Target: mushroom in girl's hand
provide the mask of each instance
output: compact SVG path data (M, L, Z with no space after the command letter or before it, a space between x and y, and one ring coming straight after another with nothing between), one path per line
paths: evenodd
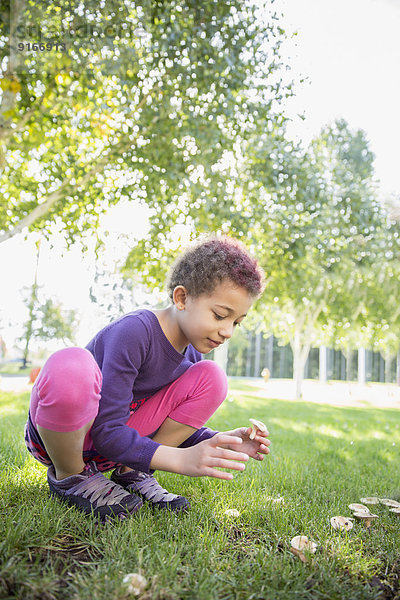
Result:
M377 519L379 516L368 512L367 514L364 510L364 512L356 512L354 513L354 517L364 522L366 528L368 528L371 526L372 520Z
M352 519L347 517L341 516L335 516L330 519L330 522L332 526L335 530L344 530L348 531L352 529L353 527Z
M251 419L249 419L252 424L252 430L249 436L251 438L249 439L254 439L258 431L265 432L267 432L267 428L265 424L262 422L258 420L250 418Z
M126 587L127 593L132 595L137 596L141 595L144 591L147 585L147 581L144 576L138 573L132 573L125 575L123 579L123 583Z
M290 550L294 555L299 557L302 562L306 563L307 559L305 553L306 552L313 554L315 553L317 548L317 544L309 540L307 536L295 536L291 541L291 546Z
M382 504L389 507L396 508L400 508L400 502L398 502L398 501L386 498L382 499L379 499L380 504Z
M375 497L366 497L360 499L362 503L364 503L370 505L375 505L379 504L379 498Z
M352 511L368 513L370 512L368 507L363 504L353 503L354 504L350 504L349 507Z

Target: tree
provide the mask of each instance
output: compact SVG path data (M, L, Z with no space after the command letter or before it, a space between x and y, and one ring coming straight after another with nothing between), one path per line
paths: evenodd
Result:
M380 248L380 254L376 256L375 265L379 267L378 273L368 281L368 301L367 305L368 317L374 332L373 349L380 352L385 362L385 381L389 382L392 362L400 352L400 306L398 301L400 289L400 224L392 220L392 213L388 210L387 217L387 226L381 239Z
M276 232L274 243L265 249L265 265L271 274L265 300L271 308L270 320L275 335L290 343L293 351L296 397L300 397L305 365L310 349L320 338L321 326L326 320L326 312L331 306L336 310L342 308L355 319L360 310L360 298L354 294L354 283L361 269L371 271L374 267L374 240L385 226L381 207L378 202L373 177L373 159L363 130L353 131L344 120L340 120L326 127L312 143L308 152L303 159L304 168L302 177L290 187L296 201L278 209L279 217L275 222Z
M232 376L241 376L245 371L246 365L246 361L249 351L249 330L243 326L238 330L235 331L235 335L229 341L228 354L230 367L228 372Z
M55 339L59 339L65 342L69 341L74 342L74 335L77 325L77 314L75 310L65 310L59 302L52 299L48 299L37 309L37 318L38 324L34 331L34 336L39 339L46 341Z
M288 91L280 77L279 48L284 36L269 0L265 6L234 0L227 2L180 0L152 1L87 1L61 0L50 3L36 3L31 0L16 0L10 15L0 24L0 61L2 72L0 96L0 193L4 199L0 208L0 242L24 230L39 230L48 236L55 222L63 228L70 243L97 225L99 214L111 204L127 198L144 202L154 209L153 225L162 232L166 227L168 211L175 212L179 223L186 216L181 206L182 198L195 204L203 180L214 190L224 186L224 176L215 167L227 153L234 151L237 138L244 139L262 127L276 127L282 117L278 113L279 102ZM200 201L215 203L212 191ZM38 40L34 47L28 46L27 40Z
M392 362L400 350L400 308L398 302L398 297L400 290L400 227L393 218L393 213L385 203L380 212L381 224L375 227L363 249L365 258L349 276L347 285L337 302L326 308L325 313L328 335L325 340L344 351L347 359L351 350L358 348L368 348L374 351L379 351L385 360L385 380L389 381Z
M60 302L50 299L41 302L36 294L32 305L32 295L29 301L29 318L24 327L24 332L20 339L25 342L22 368L26 367L29 361L29 351L32 339L39 339L44 341L61 340L66 343L74 343L74 337L76 329L78 325L77 312L74 310L65 310Z
M77 326L77 314L75 310L64 310L59 302L51 299L42 299L40 292L41 287L38 283L38 269L40 257L40 251L41 243L40 238L36 243L37 250L33 285L29 288L25 288L25 296L24 301L28 310L28 318L24 325L23 332L20 340L24 342L23 359L22 369L27 366L31 341L34 339L40 339L44 341L49 341L55 339L68 340L73 342L74 332Z
M34 276L34 280L31 288L26 289L27 294L25 298L25 303L28 309L28 318L24 326L24 332L21 338L25 343L23 355L23 363L22 368L25 368L27 365L29 352L29 348L31 341L34 336L33 330L34 328L35 314L35 310L38 300L37 296L39 287L38 282L38 268L40 256L40 249L41 243L39 239L36 243L36 250L37 248Z

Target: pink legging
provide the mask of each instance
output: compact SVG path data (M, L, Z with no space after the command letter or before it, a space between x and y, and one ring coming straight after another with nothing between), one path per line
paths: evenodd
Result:
M67 432L79 429L95 418L98 412L102 381L102 374L91 353L85 349L75 347L61 350L53 354L43 366L32 390L30 412L33 425L59 432ZM128 418L126 425L137 430L141 436L147 436L155 432L167 417L196 429L202 427L225 399L227 391L227 381L225 373L214 361L204 360L192 365L184 374L168 385L162 388L149 398L134 412ZM84 450L94 449L90 429L85 439Z

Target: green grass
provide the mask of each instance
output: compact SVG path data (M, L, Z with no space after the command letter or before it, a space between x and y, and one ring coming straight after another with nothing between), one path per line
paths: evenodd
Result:
M154 513L146 506L128 521L96 525L94 520L48 497L46 470L26 452L23 439L23 430L28 403L28 394L0 393L1 470L0 511L0 598L88 600L126 600L121 578L128 572L141 572L150 583L143 599L169 600L192 599L249 600L358 599L399 598L400 548L400 519L381 506L375 508L380 517L369 530L357 522L350 533L335 532L330 526L330 517L337 515L351 516L347 504L372 495L400 499L399 457L400 435L398 410L339 408L307 403L254 398L244 382L234 380L230 390L243 390L231 401L227 400L210 422L210 426L222 430L246 424L251 416L268 423L271 435L271 455L261 464L254 461L231 482L189 478L158 472L159 482L171 490L185 495L191 500L192 510L185 515ZM304 564L289 551L291 537L305 534L318 543L317 553ZM226 508L235 508L241 513L238 518L225 516ZM286 504L271 503L267 498L283 496Z
M13 376L29 376L30 372L36 365L31 365L21 369L21 363L4 363L0 365L0 375Z

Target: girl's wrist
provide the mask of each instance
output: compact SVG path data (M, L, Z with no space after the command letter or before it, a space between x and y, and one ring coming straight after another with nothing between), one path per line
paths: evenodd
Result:
M159 470L171 472L181 474L183 473L182 468L183 449L180 449L175 447L160 445L156 450L154 454L150 463L150 468L155 470Z

